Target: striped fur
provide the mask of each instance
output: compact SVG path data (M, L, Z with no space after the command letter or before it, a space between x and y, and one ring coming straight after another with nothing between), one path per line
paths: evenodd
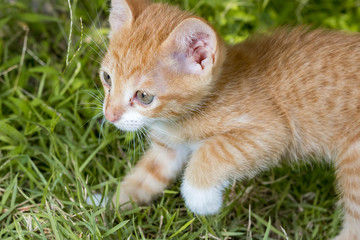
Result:
M227 46L207 22L175 7L162 4L153 4L146 1L112 0L113 8L110 19L112 29L109 48L101 68L111 76L111 85L104 82L105 95L104 114L120 129L133 131L146 126L150 132L152 145L132 171L125 178L120 185L120 193L113 198L115 205L124 205L130 200L146 204L163 191L185 166L181 190L187 206L197 214L212 214L218 211L222 203L222 191L231 179L242 179L256 176L259 172L279 163L281 159L302 159L307 156L320 156L335 163L339 190L344 212L344 225L338 239L360 239L360 37L357 33L352 35L340 32L319 30L312 31L302 28L280 30L271 35L255 36L238 45ZM155 96L151 104L142 104L136 97L136 91L144 91Z

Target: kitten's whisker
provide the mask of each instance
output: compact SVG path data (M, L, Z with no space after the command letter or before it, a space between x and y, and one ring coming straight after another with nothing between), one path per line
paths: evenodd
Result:
M101 106L103 105L96 102L87 102L85 103L79 103L79 105L96 105Z
M83 108L79 108L79 110L89 109L93 109L101 111L103 109L100 107L81 107Z
M99 145L100 143L100 139L101 141L100 137L103 136L103 139L105 137L103 131L103 127L106 120L103 116L102 122L101 120L100 133L98 139Z
M100 112L98 113L102 112L100 108L94 107L82 107L84 108L79 108L79 110L94 110L96 111L95 112ZM91 111L93 112L94 112L94 111Z
M88 90L85 91L88 93L94 98L101 103L101 107L104 103L104 98L105 98L103 94L102 94L94 80L93 79L93 84L94 84L97 91L101 97L101 99L99 96L92 92Z
M102 99L104 99L105 98L103 94L99 89L95 82L93 81L94 84L99 94L101 95Z
M144 147L145 149L144 143L145 145L143 138L142 140L142 136L144 136L143 128L139 129L139 130L141 134L140 137L141 135L141 140L140 138L141 141L140 142L143 153L145 152L145 151Z
M129 140L127 143L127 151L129 152L131 148L131 143ZM133 159L129 158L130 161Z
M104 104L103 100L96 95L97 94L90 92L92 91L86 90L85 91L96 100L100 102L102 106Z
M97 103L93 102L88 102L90 103L81 103L78 105L86 105L84 106L90 105L94 105L100 107L102 107L102 104Z
M142 146L142 144L140 136L139 137L140 133L137 131L136 130L136 135L139 142L139 146L138 153L140 157L141 155L141 149L143 149Z
M102 112L101 112L97 114L83 124L82 127L83 127L90 122L98 118L102 115Z
M79 109L95 109L100 111L98 112L102 112L102 106L101 106L97 104L93 104L89 106L87 105L82 104L81 106L83 106Z
M183 140L177 136L174 135L168 132L163 130L164 129L158 128L155 129L154 127L154 130L160 133L166 135L164 136L169 136L173 138L179 140Z
M136 131L135 130L136 141L140 141L139 138L138 132ZM138 153L140 157L140 148L138 148Z
M133 154L133 161L135 161L136 157L135 152L136 154L136 144L134 136L132 139L133 147L134 147Z

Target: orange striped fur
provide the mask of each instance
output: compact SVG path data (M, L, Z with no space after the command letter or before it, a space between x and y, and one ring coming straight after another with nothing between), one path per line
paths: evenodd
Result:
M197 214L214 214L220 209L222 202L222 192L231 179L242 179L252 177L261 171L279 163L282 158L295 160L309 156L323 157L335 163L341 202L344 207L344 225L338 239L360 239L360 35L321 30L309 31L305 28L285 29L277 31L271 35L254 36L239 45L227 46L212 27L202 19L165 4L156 4L141 0L112 0L110 45L102 64L101 75L105 91L104 112L109 121L122 130L133 131L147 127L152 139L152 145L132 171L120 184L120 193L113 198L116 205L123 205L132 200L139 203L149 203L156 195L160 194L185 166L181 191L188 208Z

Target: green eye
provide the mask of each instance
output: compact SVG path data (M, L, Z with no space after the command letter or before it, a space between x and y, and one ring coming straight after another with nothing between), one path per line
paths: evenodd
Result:
M109 74L104 71L101 72L101 77L104 83L111 87L111 78Z
M154 96L149 94L145 92L139 91L137 91L136 96L137 99L143 103L143 104L148 105L152 103L154 99Z

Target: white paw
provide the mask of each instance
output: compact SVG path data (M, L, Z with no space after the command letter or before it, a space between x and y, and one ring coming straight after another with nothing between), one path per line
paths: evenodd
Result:
M105 207L108 201L109 201L108 197L102 197L102 194L98 193L94 193L93 195L92 193L93 202L94 200L94 205L97 206ZM86 200L86 203L90 205L93 205L93 203L89 195Z
M193 212L200 215L209 215L217 213L220 209L222 205L222 192L223 186L217 186L205 189L201 189L191 186L185 179L181 186L181 192L183 197L185 201L186 206Z

